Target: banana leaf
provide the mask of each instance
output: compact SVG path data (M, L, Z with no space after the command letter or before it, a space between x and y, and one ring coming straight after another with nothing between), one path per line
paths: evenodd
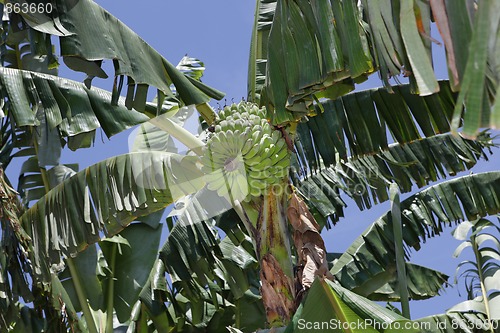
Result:
M422 242L431 237L439 236L445 227L464 220L471 220L500 212L500 172L486 172L461 177L432 186L409 197L401 202L404 247L406 260L410 259L411 249L419 250ZM365 230L340 257L331 271L344 286L359 281L367 280L383 272L395 262L394 238L391 215L389 211L381 217Z
M128 27L96 3L90 0L84 0L73 2L58 0L52 5L56 13L22 13L25 20L33 29L46 33L59 36L61 53L67 66L74 70L85 72L90 78L97 77L104 78L108 76L100 67L101 62L106 59L113 60L115 81L113 89L113 101L118 98L125 77L128 77L126 99L128 108L134 108L139 111L144 111L149 86L153 86L166 96L173 96L170 85L173 85L182 102L186 105L207 103L210 98L222 99L223 94L184 74L177 69ZM29 5L37 1L26 1Z
M62 265L62 255L73 256L88 246L100 240L102 233L108 237L117 233L138 217L146 215L161 209L187 194L195 192L203 186L202 174L195 165L197 158L190 156L182 156L174 154L157 152L133 153L118 156L102 161L79 172L52 189L20 217L23 226L33 240L33 258L34 274L44 280L48 278L49 268L53 265Z

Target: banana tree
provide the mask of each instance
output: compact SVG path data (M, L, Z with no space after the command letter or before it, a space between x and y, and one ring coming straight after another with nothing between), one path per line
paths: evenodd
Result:
M438 235L443 227L435 221L447 222L499 213L497 174L478 175L415 194L417 198L399 203L405 222L402 235L395 233L396 210L380 219L342 255L327 254L320 232L343 217L344 196L352 197L361 209L389 199L391 183L404 192L473 167L492 145L490 134L477 132L479 127L498 126L498 34L500 12L496 1L476 3L362 1L257 1L249 65L248 100L215 113L206 102L224 95L200 82L200 71L181 62L177 68L162 57L131 30L91 0L73 2L55 1L52 14L8 10L32 1L4 3L10 19L3 22L1 83L3 103L1 166L18 156L32 156L21 169L20 190L23 202L19 202L6 179L2 184L9 205L2 205L2 276L2 328L33 331L43 327L55 330L110 331L124 323L130 331L224 331L226 325L249 332L267 326L284 326L293 318L288 330L297 329L298 320L310 317L316 299L326 299L325 312L346 323L363 318L386 324L409 321L362 298L404 302L404 298L421 299L437 295L447 276L429 268L412 265L397 250L403 243L418 250L422 239ZM99 126L109 136L146 121L141 127L137 152L114 157L75 173L75 166L59 164L60 151L66 143L71 150L90 146ZM446 48L450 81L437 81L432 70L430 21L435 20ZM175 202L185 205L170 222L170 235L155 259L162 209ZM55 76L58 63L50 36L59 37L61 57L69 68L88 74L83 84ZM203 141L182 128L183 114L192 105L200 112L202 125L207 128ZM115 81L110 93L91 86L93 77L107 77L100 65L104 59L113 59ZM376 70L382 77L385 88L346 94ZM191 149L186 156L170 151L171 135ZM402 74L408 77L411 84L391 86L388 78ZM427 319L441 322L471 319L459 314ZM157 88L155 102L147 102L148 87ZM407 277L409 288L401 288L395 277ZM449 134L463 125L466 136ZM151 239L151 248L142 247L141 238ZM19 295L33 307L14 302ZM224 231L224 240L216 233L216 226ZM125 97L119 97L127 78ZM23 273L30 274L32 282L23 278Z

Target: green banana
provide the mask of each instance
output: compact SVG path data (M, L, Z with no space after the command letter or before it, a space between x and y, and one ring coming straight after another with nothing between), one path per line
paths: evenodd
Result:
M267 114L266 108L259 108L256 104L241 102L226 107L219 112L213 132L208 135L207 144L204 149L205 155L201 158L202 170L207 173L215 171L215 175L211 175L206 178L209 188L215 190L222 195L227 195L229 191L233 197L248 200L252 197L260 196L269 186L278 182L287 175L290 164L290 156L286 142L282 136L281 131L274 129L266 118ZM240 165L245 167L246 176L238 171Z

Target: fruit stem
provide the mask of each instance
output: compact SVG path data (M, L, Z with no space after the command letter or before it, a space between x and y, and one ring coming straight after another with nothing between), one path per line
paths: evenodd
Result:
M150 123L159 128L167 132L171 135L177 139L189 149L191 150L199 156L202 156L203 152L202 148L206 145L199 139L190 132L169 119L164 117L155 117L150 120Z

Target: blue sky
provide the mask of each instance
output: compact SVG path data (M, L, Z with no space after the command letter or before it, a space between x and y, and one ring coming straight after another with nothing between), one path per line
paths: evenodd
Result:
M246 83L249 47L254 11L254 1L219 0L205 1L186 0L178 1L153 0L137 1L95 0L102 6L130 27L171 62L175 64L186 54L203 60L207 69L203 81L209 85L226 93L227 103L240 100L246 93ZM332 230L323 233L328 251L342 252L369 224L390 208L388 203L381 204L368 211L360 212L353 201L346 200L349 206L345 213L346 217L339 222ZM454 240L446 230L444 236L429 240L420 252L413 253L412 262L441 270L451 276L452 283L455 267L461 260L452 258L452 253L459 242ZM63 155L63 163L80 163L80 169L104 158L128 152L127 140L130 130L109 139L104 137L101 144L101 134L97 135L96 147L75 152L66 151ZM445 295L431 300L410 303L413 318L444 312L447 308L460 301L456 288L446 290ZM499 158L493 158L489 164L482 163L472 170L476 172L496 169L499 164ZM62 69L59 75L82 81L85 75ZM435 63L439 78L446 78L446 68L442 58ZM20 164L15 162L9 167L8 174L11 180L17 179ZM112 81L95 79L93 84L109 91L112 86ZM374 75L362 88L380 86L379 82ZM112 73L109 60L104 66L111 77ZM465 291L461 283L460 290ZM217 101L212 105L217 108Z

